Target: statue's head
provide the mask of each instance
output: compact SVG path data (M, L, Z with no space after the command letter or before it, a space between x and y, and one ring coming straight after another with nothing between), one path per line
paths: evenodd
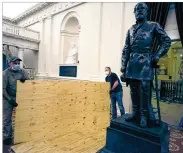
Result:
M146 20L147 18L148 12L148 8L146 4L142 2L138 2L140 3L137 3L134 9L134 12L136 20L140 22Z
M76 44L75 43L71 43L71 48L75 48L76 46Z

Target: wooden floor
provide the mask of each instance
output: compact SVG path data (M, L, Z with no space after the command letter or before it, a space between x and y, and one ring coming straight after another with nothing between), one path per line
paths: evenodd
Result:
M92 153L96 153L96 149L97 150L103 146L103 140L100 141L99 139L95 140L94 139L98 137L98 135L101 139L103 137L96 134L96 137L95 135L93 140L91 139L94 137L90 137L90 140L88 145L87 142L84 149L84 145L80 145L79 149L77 151L76 149L71 150L72 147L76 146L77 149L78 144L81 144L85 142L81 142L83 139L81 140L78 138L80 142L77 143L76 141L71 140L71 148L67 146L64 146L64 142L63 144L61 140L61 142L57 147L58 142L54 147L51 147L51 142L52 141L45 143L44 141L42 142L37 142L36 144L26 143L23 145L18 145L15 147L18 153L30 153L40 151L38 152L53 153L73 153L77 152ZM183 151L183 130L173 127L170 127L170 134L169 145L169 149L171 153L182 153ZM11 153L6 150L6 151L2 153ZM49 145L50 147L45 147L45 145ZM50 148L48 150L44 149L46 148ZM96 142L94 145L94 141ZM61 144L61 148L59 145ZM37 147L33 146L36 145ZM37 148L37 150L34 149ZM59 139L58 137L58 139L57 142ZM88 138L87 140L89 140ZM74 152L72 151L74 150Z
M61 135L57 137L55 137L51 139L44 140L32 141L18 145L12 147L15 152L20 153L65 153L95 153L105 145L105 136L106 130L103 130L103 131L96 133L92 133L84 134L77 132L70 133L65 135Z
M106 127L109 125L110 111L109 84L105 83L73 81L62 81L54 80L50 81L46 80L40 80L36 81L28 81L24 84L18 83L17 100L19 107L17 107L15 115L14 136L14 141L16 145L11 148L17 153L37 153L35 152L44 153L91 153L95 152L104 146L105 142Z
M170 104L167 102L160 102L161 116L163 121L168 122L166 123L178 126L179 123L183 115L183 104L170 103ZM156 100L155 101L153 98L152 103L155 108L157 108L157 104Z

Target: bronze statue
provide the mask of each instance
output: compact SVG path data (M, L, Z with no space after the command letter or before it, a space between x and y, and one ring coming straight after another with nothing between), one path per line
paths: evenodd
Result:
M161 57L165 55L168 51L171 44L171 39L167 36L166 32L162 29L158 23L154 22L147 21L148 8L145 3L139 3L134 7L134 12L136 19L136 23L127 32L125 45L122 54L122 65L121 72L123 73L122 78L125 79L130 86L131 97L132 101L132 107L133 113L125 118L126 121L135 121L139 122L141 127L147 127L147 123L153 124L155 122L155 118L152 107L151 102L151 83L154 77L152 76L154 75L153 70L153 66L157 65L157 63ZM152 46L155 38L158 39L159 47L157 51L152 50Z

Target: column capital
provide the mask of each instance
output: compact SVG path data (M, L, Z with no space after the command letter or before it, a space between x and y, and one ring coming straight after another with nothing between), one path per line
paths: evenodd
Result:
M52 19L53 14L52 16L52 14L50 15L45 19L49 20Z
M24 51L25 48L21 47L15 47L20 51Z
M45 19L46 18L40 18L38 21L41 23L43 23Z

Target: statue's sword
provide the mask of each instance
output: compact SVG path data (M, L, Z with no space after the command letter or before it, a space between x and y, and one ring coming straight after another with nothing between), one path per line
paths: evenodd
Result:
M158 78L157 74L158 76L157 72L157 68L159 68L159 67L157 64L155 68L154 67L155 73L155 85L156 95L157 103L158 115L159 123L157 124L161 125L161 117L160 110L159 99L158 86Z

